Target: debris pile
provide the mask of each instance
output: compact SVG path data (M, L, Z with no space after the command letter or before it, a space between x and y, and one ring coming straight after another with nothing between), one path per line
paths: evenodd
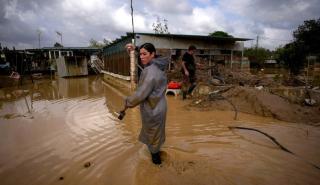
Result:
M315 125L319 124L320 120L319 111L320 113L319 106L308 106L297 104L291 102L286 99L279 96L263 90L259 90L251 87L234 86L222 89L213 91L206 94L198 95L193 100L188 107L188 109L205 111L208 110L227 110L240 112L275 118L279 120L290 122L296 122L307 123ZM204 92L198 89L195 93ZM217 95L212 96L213 92ZM200 88L205 89L201 85Z
M228 110L268 117L272 117L283 121L307 123L315 125L320 124L320 90L309 87L302 86L301 81L287 79L285 75L277 75L273 76L265 75L262 70L255 75L248 72L236 71L232 71L223 65L217 64L213 66L208 66L204 61L197 70L197 79L198 83L192 94L191 103L185 107L188 109L204 111L213 110ZM168 74L168 79L175 81L182 82L182 75L178 67Z

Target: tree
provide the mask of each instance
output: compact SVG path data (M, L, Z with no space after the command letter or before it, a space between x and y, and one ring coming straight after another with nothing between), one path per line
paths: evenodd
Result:
M232 37L231 38L234 36L228 34L228 33L221 31L216 31L208 34L210 35L208 36L219 37L230 37L228 38Z
M153 30L154 30L156 34L170 34L168 27L168 20L164 19L160 20L162 19L158 16L157 15L157 20L156 22L152 24Z
M111 41L104 38L103 41L103 42L105 45L105 46L110 44L111 42Z
M306 63L307 62L306 57L309 55L315 55L319 57L320 53L320 44L319 46L320 38L320 19L316 20L306 20L303 25L298 26L297 30L293 32L294 41L285 45L284 47L277 48L276 53L276 59L283 62L283 64L289 68L293 75L297 75Z
M244 56L249 58L248 59L250 60L252 67L256 67L259 68L263 67L264 63L264 62L266 59L270 59L272 55L272 52L270 50L263 48L257 48L253 47L251 48L246 48L244 51Z
M294 75L298 75L301 69L304 65L305 57L305 51L306 53L304 46L300 44L297 42L287 43L284 47L277 48L275 52L275 56L276 60L280 61L283 65L289 68L293 76Z
M93 39L89 39L91 40L88 42L90 42L89 47L98 48L102 48L107 45L104 43L102 43Z
M293 32L293 35L295 39L295 43L296 42L302 45L306 48L306 52L309 54L319 54L320 52L320 18L317 20L310 20L304 21L304 24L299 26L298 29Z
M54 45L54 47L62 47L64 46L59 43L57 41Z

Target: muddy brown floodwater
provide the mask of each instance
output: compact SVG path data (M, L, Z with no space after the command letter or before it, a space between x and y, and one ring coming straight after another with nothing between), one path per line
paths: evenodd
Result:
M162 150L163 165L159 167L152 164L147 148L137 141L140 127L140 116L138 108L128 110L123 121L117 120L114 111L118 111L121 107L124 94L111 86L104 84L100 78L94 77L60 79L53 81L39 80L32 86L22 86L23 91L17 91L17 88L1 88L3 96L1 100L0 121L0 185L7 185L86 185L90 184L99 185L174 185L251 184L283 184L314 185L319 184L320 170L311 165L320 165L320 128L301 123L292 123L282 122L269 118L240 113L237 120L233 120L234 112L218 111L210 111L202 112L188 111L184 108L189 101L181 101L180 97L168 96L168 111L166 132L167 138ZM247 130L230 130L227 126L240 126L258 129L271 135L280 143L296 155L291 154L282 150L263 134ZM21 92L9 95L14 91Z

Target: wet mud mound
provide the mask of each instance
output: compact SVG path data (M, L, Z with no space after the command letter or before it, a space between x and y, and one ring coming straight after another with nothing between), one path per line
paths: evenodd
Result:
M320 121L320 106L314 106L312 107L308 106L304 106L297 104L291 102L284 98L266 91L253 88L245 87L237 86L239 87L234 87L218 95L222 98L210 98L210 95L200 97L193 100L188 109L207 110L234 110L233 104L238 112L240 112L275 118L279 120L290 122L297 122L308 123L314 125L319 125Z

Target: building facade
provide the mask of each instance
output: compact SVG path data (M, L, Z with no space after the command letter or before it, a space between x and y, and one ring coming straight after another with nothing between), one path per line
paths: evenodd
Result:
M137 81L137 79L130 78L130 59L125 47L126 43L131 43L133 38L137 47L147 42L154 44L157 50L157 55L165 56L171 59L169 70L171 70L179 67L179 63L183 54L187 51L189 45L195 45L197 49L195 56L196 62L205 63L209 66L213 66L217 63L220 63L234 70L240 70L244 67L248 67L247 60L243 60L244 41L251 40L246 38L222 37L217 37L197 35L166 34L141 33L129 34L116 40L103 49L104 70L105 76L111 76L125 80L133 80ZM138 64L138 59L136 58L134 63ZM133 70L138 72L138 65L136 65L137 70Z

